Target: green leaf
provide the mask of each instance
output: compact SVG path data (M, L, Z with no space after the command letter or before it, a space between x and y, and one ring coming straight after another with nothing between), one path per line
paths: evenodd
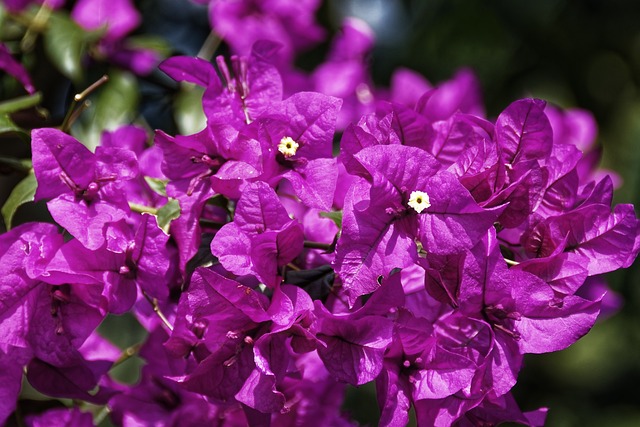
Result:
M72 135L84 143L88 148L93 149L99 145L102 132L106 130L113 130L122 125L131 123L136 116L139 97L138 85L136 79L130 72L113 69L108 73L109 79L100 89L89 110L84 112L76 126L72 127Z
M0 114L4 115L25 109L29 108L34 107L40 104L42 97L40 92L33 93L34 94L16 98L5 101L0 103Z
M80 83L83 76L83 71L81 63L83 56L87 49L87 33L79 26L66 14L62 12L57 11L52 13L47 23L43 36L44 48L48 56L51 61L61 73L76 83Z
M173 51L172 47L164 38L148 34L139 34L127 37L126 42L126 47L135 50L151 50L157 52L160 56L165 58L171 55Z
M327 218L331 219L337 226L341 231L342 227L342 218L343 214L342 211L334 211L330 212L320 212L319 215L320 217Z
M168 181L147 176L144 176L145 181L146 181L150 188L158 194L162 196L167 197L166 190L166 186Z
M24 204L33 201L37 186L37 182L34 174L30 173L14 188L6 202L2 208L1 211L7 230L11 228L13 216L19 207Z
M202 97L204 92L204 88L191 84L186 83L181 85L181 89L178 93L175 99L174 109L174 117L180 134L193 134L203 130L206 126L206 117L203 111L202 104Z
M8 114L0 114L0 134L12 132L25 133L25 131L18 127L11 119Z
M158 210L157 220L159 227L163 229L167 234L168 232L171 220L177 219L180 216L181 212L180 206L178 200L174 199L169 199L169 201L162 207Z
M134 75L128 72L120 70L112 69L109 73L109 80L104 86L100 92L96 102L95 121L100 129L113 129L123 124L130 123L135 117L139 100L139 93L137 81Z

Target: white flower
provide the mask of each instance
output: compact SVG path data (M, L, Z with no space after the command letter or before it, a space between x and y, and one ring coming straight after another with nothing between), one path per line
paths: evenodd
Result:
M413 191L410 196L408 203L409 206L414 209L417 213L421 213L425 209L431 206L429 197L426 192L420 191Z
M278 145L278 151L288 158L296 154L297 149L299 148L299 144L290 137L288 136L283 137Z

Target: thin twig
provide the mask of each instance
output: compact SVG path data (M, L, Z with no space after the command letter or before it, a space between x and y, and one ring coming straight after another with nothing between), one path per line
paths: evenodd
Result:
M197 57L210 61L220 45L222 41L221 37L213 31L211 31L207 37L205 41L198 52Z
M286 265L286 267L292 270L297 271L301 271L301 268L292 263L290 263Z
M20 44L21 49L24 53L30 51L33 47L38 33L43 31L46 27L49 19L52 13L52 9L48 6L46 0L38 10L34 17L30 22Z
M173 331L173 326L162 312L158 305L158 303L157 299L153 298L151 298L145 291L141 291L146 300L152 305L153 309L153 310L163 323L167 329L171 332Z
M74 100L75 102L79 102L83 100L94 91L109 80L109 79L108 75L104 75L99 79L93 83L80 93L74 96Z
M94 425L98 426L107 416L110 412L110 409L106 404L100 411L96 413L93 420L94 424Z
M114 363L112 366L112 369L120 365L126 361L130 358L136 355L139 351L142 345L142 343L137 343L130 346L124 350L123 351L119 358Z
M39 92L33 93L35 94L15 98L4 102L0 103L0 113L10 113L21 110L37 106L41 101L43 95Z
M108 75L104 75L99 79L93 83L84 90L74 96L72 103L67 112L62 124L60 128L63 132L67 132L73 123L77 118L82 111L87 108L89 104L83 101L94 91L99 87L108 81ZM79 113L76 113L76 106L81 102L82 102Z
M91 101L90 100L86 100L83 102L76 108L75 109L70 116L67 124L67 128L70 128L73 124L86 109L90 107L91 103Z

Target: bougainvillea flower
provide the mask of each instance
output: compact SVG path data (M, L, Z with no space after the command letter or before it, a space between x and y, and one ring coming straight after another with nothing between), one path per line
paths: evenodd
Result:
M433 130L431 124L422 116L406 106L380 102L375 113L361 117L357 123L350 124L346 129L341 139L339 160L344 163L346 168L352 172L358 169L357 161L353 157L362 149L377 145L388 145L395 144L419 147L428 151L437 158L439 150L428 150L433 138Z
M522 412L515 401L511 393L500 396L488 396L483 400L481 404L466 412L462 418L458 420L456 425L460 427L472 427L484 424L487 425L496 425L506 422L513 422L532 427L540 427L544 426L547 413L547 408L541 408L537 410L528 412Z
M140 24L141 18L139 13L135 8L130 0L79 0L74 6L71 12L72 19L82 27L88 30L93 30L104 29L105 32L104 37L111 40L117 40L122 38L134 29Z
M32 4L46 4L47 7L51 9L55 9L59 8L64 5L66 0L4 0L3 3L7 8L10 11L14 13L23 11L26 8Z
M13 58L6 46L2 43L0 43L0 69L12 76L21 84L28 93L32 94L36 92L36 88L32 85L31 79L25 68L17 61Z
M71 11L71 17L79 26L88 31L102 31L101 38L97 46L97 56L107 58L112 62L142 75L147 74L153 70L161 59L158 53L150 49L142 49L128 45L125 37L135 29L141 23L141 16L134 6L132 0L118 0L114 1L100 0L81 0L76 3Z
M206 395L220 402L229 401L240 390L255 367L252 347L261 324L271 319L266 310L268 302L263 295L234 281L223 277L209 270L200 268L195 271L191 279L189 290L181 296L173 332L165 345L172 354L183 357L192 354L198 366L189 368L185 375L172 377L188 390Z
M168 350L161 345L168 339L167 333L161 328L156 328L149 335L139 353L146 363L142 370L140 383L122 393L115 395L109 402L109 406L113 409L113 420L120 425L141 424L160 426L173 426L178 425L192 427L210 424L219 417L230 417L223 408L217 408L204 400L196 394L183 390L179 385L164 376L180 376L185 372L188 361L181 357L177 358L172 356Z
M599 311L599 301L590 301L574 295L558 297L551 286L536 276L523 270L508 269L499 250L494 233L490 232L487 237L473 251L477 268L465 270L471 274L466 274L463 278L461 287L469 288L465 291L469 302L474 301L471 305L461 304L461 308L470 313L479 310L495 330L496 334L515 341L518 345L522 353L542 353L556 351L566 348L588 332L594 323ZM480 302L476 296L481 296Z
M29 357L34 368L29 370L33 386L47 394L67 397L92 398L87 392L94 388L100 375L106 372L111 365L110 361L86 361L79 349L105 316L98 309L100 302L99 290L79 285L53 285L43 282L47 277L46 265L62 242L62 237L53 224L24 224L3 235L0 241L0 247L6 249L0 260L0 295L2 295L0 307L0 349L18 347L18 357ZM68 378L69 382L50 381L51 377ZM89 370L96 375L87 376ZM69 389L65 384L74 384ZM14 262L19 256L20 262Z
M332 43L331 49L325 61L316 68L311 76L313 90L328 95L342 99L343 105L337 120L337 128L342 130L350 123L363 115L372 111L375 107L373 88L373 82L369 73L367 57L373 48L374 40L374 34L370 27L362 20L354 18L347 18L342 23L341 30Z
M238 275L253 274L268 287L275 287L280 281L280 268L293 260L302 250L304 236L301 224L296 220L291 220L274 191L265 183L259 182L247 186L237 205L233 222L226 224L216 234L211 244L211 251L226 269Z
M457 112L467 113L483 117L484 109L482 105L480 85L474 73L467 69L462 69L455 74L453 78L438 85L433 89L424 94L417 102L415 108L422 115L432 122L440 120L445 120Z
M315 13L319 6L319 0L305 0L297 2L291 2L279 0L269 0L265 1L251 0L232 1L228 0L211 0L210 5L210 20L212 27L231 47L234 54L247 55L256 41L263 40L269 40L282 44L283 48L277 55L281 62L287 63L292 62L294 54L309 47L323 39L324 32L315 19ZM238 32L239 27L244 30Z
M535 226L524 243L528 254L534 257L547 257L556 251L559 246L568 254L568 261L574 262L586 267L590 276L603 273L630 266L637 256L640 249L640 221L636 218L633 206L626 204L616 205L612 213L608 205L598 204L589 204L564 214L546 219Z
M553 138L551 126L544 112L546 102L536 99L523 99L510 104L497 118L495 128L495 140L500 150L501 158L504 163L512 166L520 161L535 160L545 162L551 153Z
M245 131L245 137L259 141L262 148L262 174L259 178L275 187L283 179L288 180L296 195L306 206L327 210L331 208L335 189L337 172L335 160L332 156L332 144L336 118L342 102L339 99L312 92L300 92L279 103L276 103Z
M477 205L469 193L451 173L444 171L437 173L439 165L432 156L419 148L396 145L380 145L361 150L356 156L361 165L361 175L373 182L367 195L367 185L361 183L353 186L344 209L343 231L337 246L335 266L342 279L351 304L359 296L370 292L377 287L377 276L388 274L392 269L408 267L417 257L416 238L420 241L425 250L437 254L454 253L473 246L499 216L502 208L486 210ZM412 193L417 191L420 208L411 205Z
M21 387L24 366L27 364L31 357L31 353L28 349L2 344L0 344L0 362L4 368L0 372L0 383L3 385L0 388L0 423L4 423L15 409Z
M138 226L134 229L122 222L115 224L107 229L107 244L94 251L85 248L76 240L72 240L63 245L48 266L46 281L53 284L78 283L102 287L102 295L105 301L103 305L105 311L119 314L128 311L136 300L138 287L149 296L162 300L167 298L174 271L171 267L171 261L167 254L166 246L169 237L158 227L155 217L151 215L143 215Z
M408 413L411 403L417 408L431 405L435 408L445 408L443 402L450 400L455 401L457 395L468 403L459 409L463 412L478 403L489 390L498 390L503 393L509 390L515 382L515 377L520 366L517 360L506 360L499 346L494 345L494 334L490 325L483 320L468 316L458 311L444 312L433 322L421 316L421 307L417 307L416 314L402 308L395 323L394 341L385 357L383 372L376 380L379 404L382 410L381 419L385 425L405 425L408 420ZM433 423L424 413L420 422ZM517 347L512 345L511 350L517 355ZM500 382L506 382L506 388Z
M103 132L101 138L101 147L107 147L124 148L134 152L138 159L139 169L139 173L138 177L125 182L122 187L129 202L151 207L160 207L167 203L167 199L151 189L145 177L149 177L161 180L167 180L161 169L162 159L163 161L162 151L158 145L153 145L147 148L148 134L144 129L131 125L126 126L122 126L112 131Z
M54 305L61 302L52 297L54 290L37 279L44 271L48 263L63 242L62 236L58 233L57 228L53 224L33 223L21 225L0 236L0 273L0 329L6 331L0 338L2 344L25 348L29 347L28 336L28 326L33 306L38 303L37 299L29 295L42 293L42 287L45 293L51 290L51 295L44 301ZM50 309L45 312L51 317ZM27 312L29 316L23 317Z
M392 341L393 331L392 314L403 304L404 298L399 274L392 274L389 278L385 279L380 287L362 307L348 314L332 314L319 301L315 301L317 321L317 337L324 345L318 347L318 352L326 367L334 377L353 385L360 385L375 379L381 371L385 351Z
M293 366L298 355L310 352L316 348L317 340L314 333L315 327L314 305L309 295L303 290L294 286L284 285L275 289L268 311L273 320L268 331L255 340L253 347L255 366L242 388L236 395L236 399L245 405L263 413L272 413L284 410L287 402L286 390L288 382L299 378L299 373Z
M104 147L97 147L95 154L90 152L86 147L72 137L57 129L35 129L32 133L33 167L39 185L34 200L51 199L48 203L49 210L54 219L89 249L96 250L105 243L104 231L105 225L124 219L129 212L127 201L119 190L123 182L135 178L138 172L136 155L127 149Z
M305 425L322 425L340 427L355 427L355 423L348 420L348 415L342 412L342 408L345 392L345 384L333 378L326 368L316 352L311 352L298 355L294 363L301 375L297 377L289 376L283 387L283 392L287 398L284 410L272 415L272 425L286 426Z
M423 76L417 72L403 67L399 67L392 73L388 97L391 102L413 108L422 95L429 91L432 87L431 83Z
M188 180L187 196L191 196L196 186L202 181L216 192L232 198L237 198L240 194L240 190L247 180L251 180L260 175L260 145L255 141L237 137L237 132L230 126L209 125L205 130L193 135L172 137L160 131L156 133L155 142L162 151L163 156L162 165L162 173L175 182Z
M282 100L283 93L281 77L270 60L278 47L270 42L262 41L254 45L249 57L231 57L231 71L222 57L217 57L217 64L221 74L220 78L211 63L198 58L182 57L173 57L165 60L159 68L175 80L180 82L184 81L199 85L205 88L203 96L203 108L208 124L230 125L238 130L244 125L254 120L267 110L271 104Z
M90 412L82 412L77 408L53 408L41 414L35 415L30 415L26 416L24 422L26 427L65 427L69 426L86 427L94 427L93 416Z

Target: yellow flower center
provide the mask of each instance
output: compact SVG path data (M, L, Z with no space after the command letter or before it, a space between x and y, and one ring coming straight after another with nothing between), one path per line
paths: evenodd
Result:
M426 192L420 191L413 191L410 196L408 203L409 207L413 208L417 213L421 213L425 209L431 206L430 202L429 197Z
M290 137L286 136L287 137L283 137L278 145L278 151L288 158L296 154L297 149L299 148L299 144L294 140Z

